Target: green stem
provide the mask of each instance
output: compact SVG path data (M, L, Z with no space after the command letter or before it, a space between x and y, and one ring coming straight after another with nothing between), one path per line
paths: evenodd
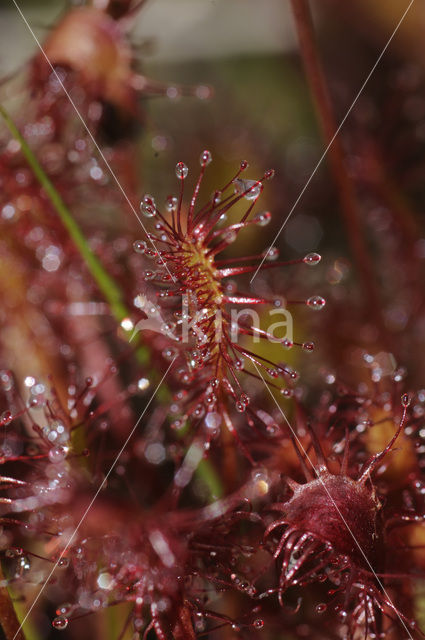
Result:
M0 586L0 629L3 633L6 640L11 640L15 638L18 640L25 640L24 634L20 626L19 620L13 605L12 599L6 586ZM1 565L0 564L0 579L3 583L5 579Z
M220 498L224 495L224 490L222 482L210 460L206 459L202 459L198 466L196 473L202 480L207 487L209 491L209 496L212 502Z
M27 610L27 604L20 598L18 594L13 591L9 586L8 590L10 598L16 613L17 618L20 624L22 624L26 616ZM25 640L42 640L39 632L35 624L27 617L26 620L22 627L21 633L23 634L22 638ZM15 640L21 640L21 635L18 634Z
M36 177L47 195L78 250L86 263L89 270L103 295L108 302L112 313L116 320L120 323L130 313L122 299L119 287L105 270L90 248L84 235L58 192L48 177L24 138L4 108L0 104L0 113L14 138L20 143L22 152ZM139 356L146 365L148 361L148 350L141 346L142 352ZM127 331L128 335L131 336L131 331Z
M89 270L103 295L109 304L112 314L120 325L123 319L131 315L122 299L120 290L117 284L105 270L101 263L91 250L83 233L57 190L47 175L33 152L12 119L2 105L0 105L0 113L12 135L20 144L22 152L35 175L47 195L78 250L85 261ZM211 463L207 460L203 460L198 467L197 473L207 487L212 498L217 498L221 496L223 491L220 481ZM145 366L150 362L150 353L148 347L140 345L136 351L139 362ZM166 385L162 384L158 394L159 401L165 404L172 396ZM130 341L133 331L129 330L125 332Z

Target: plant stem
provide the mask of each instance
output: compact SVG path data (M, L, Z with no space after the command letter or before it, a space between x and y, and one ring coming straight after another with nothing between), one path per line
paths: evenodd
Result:
M91 250L84 235L56 189L48 177L32 151L15 124L4 108L0 104L0 113L13 136L20 143L22 152L36 177L43 188L85 262L100 290L109 304L112 314L119 323L130 313L122 300L119 287L105 270L100 262ZM140 347L139 359L143 360L144 365L148 362L148 350L144 347ZM131 337L131 331L127 332Z
M120 325L124 318L129 317L130 313L122 299L119 287L113 279L105 270L101 263L91 250L83 233L74 219L67 206L40 164L37 158L4 107L0 105L0 113L14 138L20 143L22 151L27 161L51 202L85 262L89 270L103 295L108 302L113 316ZM211 463L205 459L200 462L196 472L208 488L210 496L217 498L221 496L223 491L220 481ZM140 363L144 365L150 364L150 351L145 345L139 345L136 354ZM164 382L158 392L158 399L165 404L170 398L171 394ZM130 341L133 330L124 331Z
M4 634L6 640L26 640L23 632L20 628L20 624L14 608L12 602L10 595L6 587L2 586L0 589L0 629ZM0 564L0 580L4 582L4 575Z
M327 145L331 143L328 153L328 159L332 175L337 187L344 222L351 252L365 293L367 310L379 330L382 340L388 349L390 342L382 315L382 308L372 262L362 230L355 191L346 169L345 155L339 135L331 142L338 128L332 106L327 85L317 50L314 33L314 28L308 0L291 0L292 8L303 62L310 90L314 101L318 119L324 140Z

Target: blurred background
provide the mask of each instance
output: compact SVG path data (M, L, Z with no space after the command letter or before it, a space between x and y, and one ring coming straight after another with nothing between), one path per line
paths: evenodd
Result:
M148 0L134 19L131 40L134 67L147 76L170 87L169 97L141 97L141 126L132 136L138 152L133 156L139 196L146 190L161 198L174 189L172 166L181 159L190 166L197 162L201 148L210 148L216 161L208 174L207 187L214 189L242 158L250 161L252 177L260 176L265 168L274 167L277 176L262 196L262 206L273 211L273 221L263 236L264 244L275 235L298 197L327 144L321 137L298 51L298 44L289 2L275 0ZM399 361L409 342L408 370L418 372L415 354L423 350L424 325L418 314L422 301L417 275L425 255L422 220L424 199L425 102L424 83L425 46L423 38L425 11L420 2L413 3L340 132L345 152L345 166L354 190L356 214L374 273L378 312L386 331L385 350L394 350ZM353 264L352 243L327 161L321 164L277 240L283 254L289 259L314 250L324 254L322 271L308 274L312 289L320 281L321 293L336 303L334 314L349 300L355 314L357 341L366 347L381 341L370 322L371 303L358 281L359 265ZM319 55L322 60L336 123L342 120L409 4L400 0L344 3L326 0L312 3ZM38 52L36 43L12 1L1 0L0 73L5 77L25 72L25 63ZM80 3L22 1L18 4L38 39L42 42L66 8ZM341 321L333 335L323 335L320 343L339 353L354 330ZM180 96L177 86L213 86L214 96L207 100ZM132 226L131 216L122 224L115 216L102 218L101 225ZM14 86L4 82L3 93L13 98ZM252 242L256 233L246 233L246 244ZM97 205L89 216L97 216Z
M424 280L425 241L424 224L425 183L425 4L398 0L311 1L317 43L317 57L321 60L336 124L342 121L408 7L407 13L342 128L340 136L343 154L340 165L350 187L350 216L344 209L344 198L326 159L315 170L328 143L321 131L302 64L289 0L147 0L134 18L128 41L134 70L161 85L160 95L154 97L141 91L138 96L137 126L126 129L120 152L111 151L111 162L129 186L130 199L137 206L144 192L153 193L159 203L177 190L174 166L179 160L188 164L190 186L198 176L200 151L210 148L214 161L207 171L204 188L207 195L226 182L243 160L249 160L247 178L260 179L266 169L276 169L276 177L266 185L258 207L273 212L272 223L265 229L248 229L233 251L241 255L259 253L273 241L286 261L317 250L323 262L313 271L303 265L271 275L269 285L260 276L253 286L260 293L267 285L302 300L316 293L327 298L326 313L296 313L296 340L315 340L314 354L287 357L302 370L302 387L314 399L318 382L334 383L339 378L359 385L366 377L358 368L367 353L392 355L376 359L376 369L384 362L382 375L395 374L417 389L424 386L425 309ZM12 0L0 0L0 100L11 107L24 125L36 91L31 83L30 61L39 55L37 44ZM130 255L132 240L141 236L138 225L113 183L94 170L89 176L100 185L100 191L77 194L72 182L57 185L69 199L73 213L88 236L98 233L111 244L122 236L130 239L123 250ZM31 374L50 374L57 349L54 345L43 363L22 331L7 326L11 316L8 310L1 317L2 356L6 365L24 376L31 362ZM44 43L65 10L80 3L21 1L17 3L37 38ZM18 217L7 199L0 203L0 219L5 235ZM109 124L108 137L99 135L100 146L109 154L113 127ZM2 299L12 299L9 281L0 277ZM56 269L43 253L40 270L50 274ZM276 239L276 236L314 171L314 176ZM52 299L55 285L36 283ZM105 262L121 278L119 268ZM43 344L42 331L34 339ZM76 52L81 44L75 35Z

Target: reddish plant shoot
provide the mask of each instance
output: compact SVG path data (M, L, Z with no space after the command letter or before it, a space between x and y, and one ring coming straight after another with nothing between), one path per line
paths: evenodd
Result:
M232 278L255 272L262 259L261 270L297 264L316 265L321 257L313 252L300 259L284 262L277 260L279 253L276 247L268 248L263 254L234 258L222 258L221 254L238 239L240 233L249 227L262 227L269 223L272 215L268 212L253 213L266 181L273 177L274 170L266 171L257 181L240 177L248 168L247 162L242 162L236 174L201 207L198 202L203 176L212 159L210 151L204 150L200 157L201 170L188 206L184 202L184 187L189 168L181 161L176 166L176 175L181 185L178 197L168 196L165 214L160 211L151 195L145 194L141 204L141 213L155 221L155 231L150 233L147 241L136 241L134 250L152 260L154 265L143 273L144 280L156 288L157 302L142 295L135 301L151 323L141 322L140 328L153 329L163 334L168 343L163 350L164 359L174 362L174 373L183 387L176 399L181 414L173 424L178 430L189 420L195 431L202 427L207 443L224 429L230 431L250 459L250 455L237 432L241 419L237 414L243 414L251 430L278 428L266 413L255 408L241 381L244 376L263 382L263 375L268 386L281 392L284 397L291 397L298 374L289 367L272 361L246 347L240 338L275 342L283 352L296 344L308 351L313 351L314 343L293 343L292 336L279 338L246 319L252 309L266 309L288 315L286 304L301 302L314 310L324 308L325 300L319 295L303 301L285 300L280 296L269 297L243 292ZM226 218L238 204L246 202L246 209L237 222L226 223Z

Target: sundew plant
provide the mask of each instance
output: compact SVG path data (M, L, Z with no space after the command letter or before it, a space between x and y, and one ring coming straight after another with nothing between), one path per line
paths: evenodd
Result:
M0 636L6 640L299 640L416 640L425 636L425 395L424 188L425 126L424 7L413 0L344 3L310 0L86 0L60 3L11 0L0 5Z

